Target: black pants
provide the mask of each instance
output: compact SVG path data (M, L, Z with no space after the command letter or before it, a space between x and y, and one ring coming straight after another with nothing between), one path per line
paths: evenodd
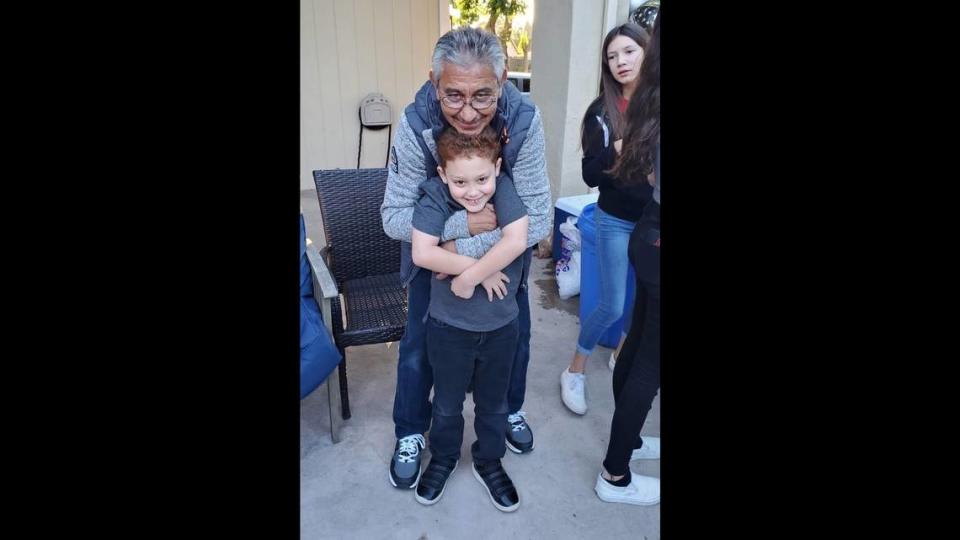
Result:
M432 456L441 460L458 459L463 438L464 422L462 410L468 384L474 379L473 397L475 405L475 430L477 438L471 449L474 462L503 458L505 451L505 430L507 414L507 394L516 352L519 333L518 318L498 329L488 332L475 332L456 328L430 317L427 322L426 336L427 352L433 374L434 391L432 428L430 432L430 448Z
M659 249L642 239L642 234L635 232L631 239L630 254L636 273L636 285L637 295L634 307L633 322L616 364L613 376L613 389L615 400L615 410L611 426L610 440L603 466L611 475L619 476L627 473L632 452L651 406L660 386L660 312ZM656 267L656 276L641 269Z
M429 306L432 272L421 269L408 286L408 315L405 332L399 344L396 391L393 412L395 435L398 439L413 434L423 434L429 430L432 416L430 399L430 391L433 384L433 377L427 354L425 317ZM530 358L531 323L527 281L533 253L532 247L525 252L523 270L516 297L519 309L519 333L507 399L510 414L520 410L525 398L527 369Z

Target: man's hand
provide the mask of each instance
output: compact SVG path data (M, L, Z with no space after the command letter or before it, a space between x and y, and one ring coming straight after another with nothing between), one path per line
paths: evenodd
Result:
M484 232L488 232L497 229L497 224L495 210L493 204L487 203L483 209L479 212L471 213L467 214L468 229L471 236L474 236Z
M488 295L488 300L492 303L494 294L502 301L507 293L507 288L505 284L511 280L502 272L497 272L481 282Z
M451 287L452 292L458 297L465 299L470 299L473 295L475 291L476 285L471 283L461 275L456 277L452 280Z

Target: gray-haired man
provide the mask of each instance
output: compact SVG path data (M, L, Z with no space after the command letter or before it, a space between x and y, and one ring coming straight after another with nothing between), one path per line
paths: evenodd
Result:
M448 125L465 134L478 134L489 124L501 136L503 169L512 179L529 217L528 244L532 247L551 232L552 221L550 185L545 165L543 129L539 110L513 86L506 83L505 57L496 36L478 29L464 28L445 33L435 45L430 79L418 91L413 102L404 110L391 152L387 186L381 210L384 230L388 236L402 241L401 274L408 288L409 309L405 335L399 345L398 378L394 406L395 435L398 439L390 467L390 482L398 488L414 488L421 480L420 454L425 445L423 436L431 422L430 390L433 382L427 357L424 322L429 302L431 272L421 270L412 264L410 247L413 209L419 197L419 183L436 174L437 160L435 140ZM520 336L511 374L508 398L507 446L516 453L527 453L534 449L533 435L520 408L524 400L527 366L529 361L530 315L526 283L533 249L527 250L518 295ZM460 254L480 259L501 237L493 208L476 213L456 212L446 223L443 236L444 247Z

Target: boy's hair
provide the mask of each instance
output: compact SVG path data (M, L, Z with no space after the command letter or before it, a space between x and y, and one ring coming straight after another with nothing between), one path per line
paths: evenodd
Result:
M439 158L439 165L445 168L448 160L464 157L478 157L487 158L494 163L499 156L501 149L500 141L493 129L488 125L478 135L466 135L462 134L452 127L445 129L437 140L437 150Z

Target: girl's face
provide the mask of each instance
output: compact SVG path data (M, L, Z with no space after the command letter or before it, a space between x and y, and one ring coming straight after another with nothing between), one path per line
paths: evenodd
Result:
M644 55L643 50L637 42L624 35L618 35L609 44L606 52L607 64L615 80L622 85L632 84L636 82Z

